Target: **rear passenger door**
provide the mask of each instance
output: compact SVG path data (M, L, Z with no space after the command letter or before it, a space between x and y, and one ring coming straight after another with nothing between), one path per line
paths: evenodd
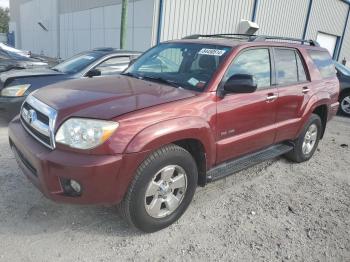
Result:
M220 88L222 88L227 79L236 74L249 74L254 76L257 82L258 89L255 93L237 94L226 94L225 97L217 102L217 161L218 163L241 156L245 154L253 152L273 144L275 136L276 105L278 96L277 89L272 84L272 67L270 57L270 49L267 47L249 48L239 53L233 61L225 75Z
M278 89L279 97L277 105L278 107L276 121L277 130L275 143L293 138L298 133L300 117L303 115L303 109L310 97L310 80L309 75L306 69L305 63L297 49L289 48L274 48L273 50L275 66L275 84Z

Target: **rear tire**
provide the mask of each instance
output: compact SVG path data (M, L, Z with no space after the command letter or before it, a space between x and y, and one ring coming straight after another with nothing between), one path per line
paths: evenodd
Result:
M295 145L292 151L291 151L285 155L286 158L294 162L301 163L310 160L314 154L316 150L321 136L322 128L322 122L319 116L313 113L305 125L300 135L294 142Z
M347 92L342 94L339 101L340 101L339 111L342 115L350 117L350 92Z
M197 186L198 174L196 163L192 156L189 152L182 148L173 144L170 144L152 153L139 167L126 195L123 200L119 205L119 210L123 218L132 226L142 231L150 233L158 231L169 226L179 219L188 207L194 195Z

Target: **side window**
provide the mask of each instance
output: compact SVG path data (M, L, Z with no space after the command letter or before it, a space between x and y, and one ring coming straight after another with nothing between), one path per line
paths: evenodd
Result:
M308 81L306 74L304 65L299 54L296 51L295 55L296 54L298 70L298 78L299 82L304 82Z
M234 75L239 74L249 74L254 76L257 82L258 88L263 89L271 86L271 70L269 50L265 48L263 49L253 49L245 51L238 56L231 65L225 77L225 81Z
M130 61L130 58L128 57L115 57L108 59L97 66L95 69L97 69L101 71L101 75L111 75L120 73L125 70L128 66Z
M275 49L275 58L277 77L277 84L280 85L287 85L294 84L298 82L298 70L295 52L293 49Z
M335 67L330 56L328 52L324 51L310 50L308 51L314 63L320 72L321 76L324 78L332 77L336 75L336 72Z

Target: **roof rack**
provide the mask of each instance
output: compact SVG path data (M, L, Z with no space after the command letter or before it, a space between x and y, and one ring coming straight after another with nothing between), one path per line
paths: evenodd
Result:
M311 46L315 46L319 47L320 46L318 42L314 40L309 40L294 38L284 37L274 36L262 35L242 34L229 34L226 33L222 34L207 34L209 35L203 34L196 34L187 36L182 39L189 39L210 38L215 38L234 39L238 39L240 40L245 39L250 42L260 41L275 40L287 41L296 42L303 44L307 43Z
M226 33L222 34L196 34L187 36L182 39L198 39L202 37L203 38L220 38L237 39L241 39L245 37L246 38L251 39L249 38L254 37L257 35L245 34L233 34Z
M275 40L290 41L295 42L299 42L302 44L306 43L310 45L311 46L315 46L319 47L320 46L318 42L314 40L310 40L295 38L286 37L272 36L262 35L260 36L256 36L250 40L253 41L258 41Z

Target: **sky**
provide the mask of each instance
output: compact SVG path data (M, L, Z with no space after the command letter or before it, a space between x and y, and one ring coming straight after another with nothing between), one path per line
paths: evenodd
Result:
M3 7L9 7L9 0L0 0L0 6Z

